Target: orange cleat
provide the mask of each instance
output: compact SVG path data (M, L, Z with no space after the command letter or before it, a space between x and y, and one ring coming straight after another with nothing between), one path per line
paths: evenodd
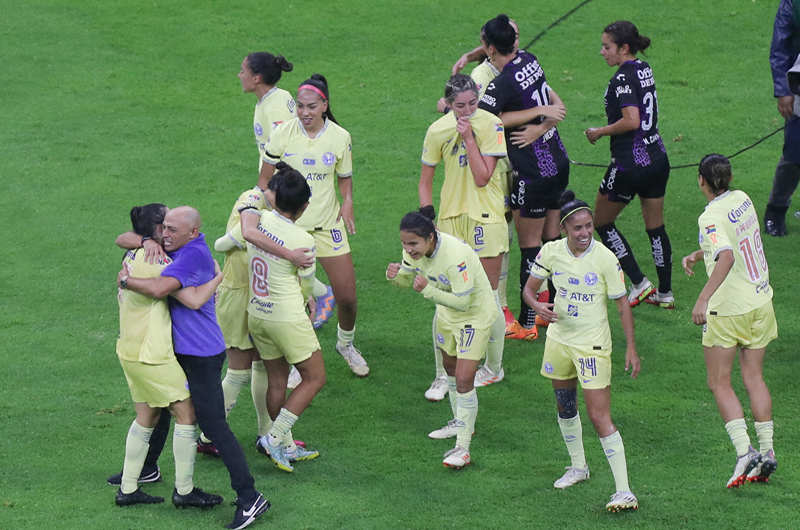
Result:
M538 338L538 331L536 326L529 328L524 327L515 321L512 326L506 329L506 339L512 339L532 341Z
M536 315L535 318L535 323L536 327L540 328L544 328L548 327L550 322L547 321L538 315Z
M503 306L502 309L504 315L506 328L507 330L515 321L515 319L513 313L509 310L508 306Z

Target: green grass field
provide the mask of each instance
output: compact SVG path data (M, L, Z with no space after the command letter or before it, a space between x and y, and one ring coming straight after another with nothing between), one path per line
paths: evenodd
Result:
M544 341L506 344L504 383L479 390L480 410L472 451L474 464L458 474L442 467L441 456L452 441L430 441L425 435L450 418L447 403L430 404L422 397L434 375L430 341L431 304L414 293L395 290L384 279L385 265L400 256L397 226L403 213L416 208L421 145L453 61L477 44L481 24L504 10L520 23L522 45L579 2L530 2L512 6L473 1L437 5L417 0L394 3L296 0L286 3L99 0L3 2L0 20L0 157L2 164L0 211L4 248L0 271L0 359L2 366L0 429L0 529L217 528L231 521L233 508L180 512L168 505L117 509L106 477L122 468L125 434L135 413L114 349L118 328L115 280L121 257L113 238L129 228L129 208L142 203L191 204L201 212L207 237L218 238L237 194L256 183L258 162L252 134L253 94L242 94L236 74L246 53L263 50L284 54L296 67L280 84L291 91L314 71L328 76L333 111L354 140L356 236L350 238L358 277L360 315L356 342L373 369L366 381L355 378L334 350L335 322L319 334L328 366L328 384L294 430L324 455L286 475L254 451L255 417L246 389L229 421L245 448L258 487L274 504L254 528L698 528L796 528L800 474L794 465L800 455L796 354L800 333L796 320L800 222L790 217L788 239L765 239L781 336L770 347L765 376L773 395L779 469L770 484L726 490L735 455L706 385L699 329L690 322L691 309L705 279L701 267L691 280L680 271L680 258L697 248L697 217L705 206L693 169L674 170L668 188L666 218L674 250L674 289L679 307L671 313L648 306L634 310L642 376L632 381L622 371L623 334L615 318L611 320L617 355L611 410L625 443L632 487L642 507L635 512L611 516L603 507L615 485L584 410L585 443L592 479L562 492L551 487L569 461L558 430L552 389L539 372ZM660 127L673 165L696 163L708 152L732 153L781 126L772 93L768 53L777 1L653 2L595 0L545 35L532 49L570 112L559 128L572 160L605 164L609 158L607 138L591 147L581 131L604 123L603 92L612 73L598 53L602 28L616 19L630 19L654 42L648 54L659 87ZM780 134L733 160L734 186L749 193L762 215L782 144ZM656 276L637 203L618 220L647 275ZM223 463L199 455L194 483L233 500ZM592 204L603 169L572 167L571 188ZM161 461L166 481L145 490L164 497L171 493L174 473L170 442ZM512 281L508 291L512 310L519 306ZM518 251L512 255L511 279L518 275Z

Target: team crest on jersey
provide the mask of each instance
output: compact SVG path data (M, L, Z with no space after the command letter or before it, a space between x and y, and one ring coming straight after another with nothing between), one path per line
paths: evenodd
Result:
M547 361L544 365L544 369L546 373L551 374L554 372L554 368L552 364L548 362Z
M572 305L573 304L568 304L568 308L567 312L569 316L576 317L578 317L578 306Z
M592 286L596 284L598 280L598 278L596 274L592 272L588 272L584 277L584 281L588 286Z
M449 280L444 274L440 274L438 279L440 283L441 283L444 285L450 285L450 281Z
M322 158L323 164L327 166L331 166L335 162L335 158L334 154L330 152L327 152L323 154Z
M262 136L263 132L263 130L260 124L256 123L254 126L254 131L257 136Z
M443 335L441 334L437 334L437 342L442 345L444 344L445 340Z

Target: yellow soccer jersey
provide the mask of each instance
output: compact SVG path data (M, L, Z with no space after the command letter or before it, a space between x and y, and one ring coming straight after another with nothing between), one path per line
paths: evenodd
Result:
M424 257L414 261L404 250L400 271L396 277L388 281L402 287L411 286L417 274L426 276L429 283L421 294L437 303L437 318L452 324L469 324L475 327L491 326L497 315L496 302L487 276L477 255L467 244L448 234L437 232L437 247L430 258ZM450 303L454 301L462 303L466 306L462 312L440 302ZM462 300L468 296L468 304Z
M490 82L500 73L491 63L488 58L487 58L472 70L470 76L475 82L479 91L479 98L483 96Z
M324 127L313 139L309 138L300 121L296 118L279 126L272 133L266 147L265 162L275 164L280 161L284 161L305 175L311 191L309 206L295 225L308 231L321 230L329 230L335 227L340 207L336 191L337 185L337 177L352 177L352 148L350 135L345 129L326 119Z
M172 323L166 298L157 299L129 290L120 289L118 295L120 311L120 332L116 346L117 355L123 360L155 365L167 363L174 359L174 353L172 339ZM172 260L167 257L153 265L144 260L145 249L138 249L134 251L128 251L123 261L131 267L130 276L136 278L158 278L163 270Z
M444 159L445 166L445 177L441 192L439 211L439 219L445 219L464 214L477 221L485 223L501 222L504 218L504 197L501 181L501 171L496 168L487 186L480 188L476 185L469 164L465 145L456 129L456 116L451 112L436 121L429 127L424 141L422 163L429 166L435 166ZM469 120L480 151L483 156L505 157L507 153L504 130L501 120L490 113L479 109Z
M558 316L558 321L548 326L547 337L571 347L586 349L609 350L612 346L607 310L606 296L611 299L617 299L626 295L624 276L615 254L593 239L586 251L576 258L568 247L567 240L563 239L545 244L536 258L530 274L540 279L551 279L557 291L553 310Z
M248 268L249 262L246 243L241 235L240 215L242 210L249 208L253 208L259 211L269 206L262 191L257 188L243 191L234 205L226 226L226 232L234 241L236 247L226 252L223 268L223 280L221 285L231 289L246 288L249 283L249 277Z
M305 301L310 294L314 284L315 264L306 269L298 269L289 261L271 254L248 243L250 290L249 314L260 319L279 322L292 322L304 318L308 318L305 312ZM291 250L303 247L314 249L314 240L312 236L276 211L267 211L262 211L258 229L277 243Z
M296 104L290 93L275 86L266 93L258 102L255 107L254 118L254 131L256 144L259 152L259 171L260 171L265 153L265 147L272 130L295 117L296 113Z
M709 203L698 221L700 246L704 253L704 259L707 273L710 277L715 267L720 252L727 249L732 250L734 257L734 265L723 282L709 300L708 311L721 316L731 316L744 314L762 305L772 299L773 293L769 283L768 265L763 248L758 217L752 202L746 193L737 190L724 193Z

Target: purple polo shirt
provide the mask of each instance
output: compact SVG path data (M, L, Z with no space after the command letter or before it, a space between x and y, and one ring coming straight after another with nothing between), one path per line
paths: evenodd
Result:
M170 295L168 300L172 323L173 344L175 353L203 357L213 356L222 353L225 349L225 343L219 326L216 319L214 296L198 310L190 309ZM173 262L164 269L161 275L176 278L183 287L196 287L212 280L215 275L214 260L205 242L204 233L197 237L178 250L168 253Z

